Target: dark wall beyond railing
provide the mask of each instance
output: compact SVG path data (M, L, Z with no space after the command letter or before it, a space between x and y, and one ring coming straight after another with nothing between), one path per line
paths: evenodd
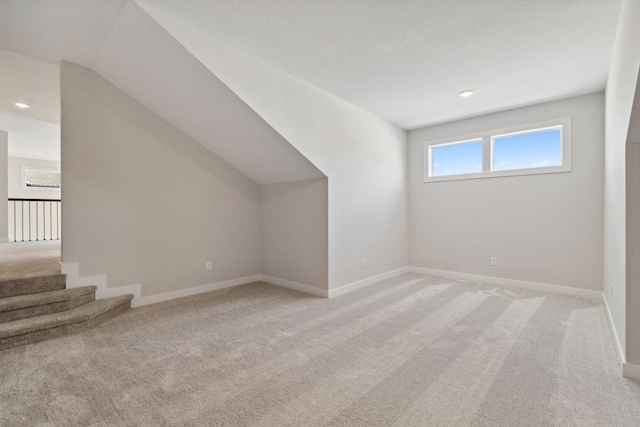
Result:
M39 199L21 199L9 198L9 241L14 242L52 240L60 240L61 234L61 200Z

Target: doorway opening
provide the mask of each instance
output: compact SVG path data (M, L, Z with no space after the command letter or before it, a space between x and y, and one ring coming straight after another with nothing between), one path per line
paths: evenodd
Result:
M0 79L2 86L0 93L0 280L22 278L60 273L62 230L62 215L60 143L60 69L57 64L53 64L0 49Z

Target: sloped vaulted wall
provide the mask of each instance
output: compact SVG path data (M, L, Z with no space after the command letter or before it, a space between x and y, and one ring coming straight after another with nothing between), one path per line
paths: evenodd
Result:
M168 292L260 274L260 200L259 185L92 71L70 63L63 63L61 71L63 191L63 261L80 263L81 275L107 274L110 288L133 284L142 284L142 296ZM214 260L213 271L205 271L205 262Z
M195 56L328 177L329 231L329 290L335 289L401 269L407 265L407 219L406 132L373 115L326 92L229 47L220 44L207 35L189 27L172 16L145 4L144 9Z
M325 175L148 15L132 1L61 0L56 2L9 0L0 4L0 47L49 62L72 61L63 65L63 147L64 213L63 260L66 265L79 263L80 275L107 275L109 288L142 284L142 295L166 293L199 286L260 273L260 239L264 229L274 237L292 228L268 228L269 221L260 221L260 185L273 185L302 180L326 180ZM315 270L327 267L326 253L312 267L315 286L327 287L327 279ZM303 242L317 249L327 244L326 228L323 236L304 234ZM293 280L300 272L299 266L279 270L285 280ZM269 210L274 224L291 214L279 208ZM326 197L314 192L324 206L324 220L317 218L326 227ZM208 273L203 268L205 260L213 260L214 270ZM282 252L284 237L274 242Z

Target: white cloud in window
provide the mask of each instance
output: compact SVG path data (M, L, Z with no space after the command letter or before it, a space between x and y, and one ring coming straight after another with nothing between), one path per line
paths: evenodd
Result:
M500 161L497 165L498 166L504 166L508 164L510 162L504 160Z
M551 164L551 161L547 159L545 159L541 162L535 162L534 161L533 166L547 166Z

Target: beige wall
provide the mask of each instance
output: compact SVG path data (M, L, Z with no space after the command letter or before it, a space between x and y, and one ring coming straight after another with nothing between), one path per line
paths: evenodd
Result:
M51 169L60 170L60 162L36 159L32 159L16 157L9 157L9 176L8 180L9 186L9 198L39 199L60 199L61 194L61 190L31 189L24 189L22 186L22 168L25 167Z
M81 275L107 274L109 287L140 283L145 296L258 274L260 269L260 211L259 186L225 162L154 114L92 71L69 63L63 63L61 69L63 200L63 263L79 262ZM205 271L206 261L213 261L213 271Z
M626 361L633 364L640 365L640 142L626 145L626 257L626 279L627 283L626 302L626 323L627 327L626 348Z
M626 175L626 145L640 60L640 2L632 0L624 0L609 70L606 88L606 115L604 213L604 293L611 311L612 319L622 350L626 354L628 332L626 328L630 326L626 321L627 293L630 286L639 287L628 282L626 276L627 255L626 250L626 191L625 187ZM634 334L640 333L640 329L636 325ZM638 310L637 306L632 309Z
M602 264L602 221L604 108L603 94L599 93L420 129L409 132L409 262L411 266L595 290L601 290ZM423 142L438 139L556 119L565 117L572 118L572 172L563 173L502 177L442 182L423 183ZM491 256L498 256L498 266L490 266Z
M8 132L4 131L0 131L0 243L6 243L8 240Z
M202 33L193 33L164 22L178 40L288 141L328 177L329 221L329 289L333 289L405 267L407 263L407 199L406 132L399 128L341 99L240 52L222 45ZM361 267L362 258L366 259L366 268Z
M261 185L261 208L262 274L311 286L324 290L328 290L328 183L326 179L309 180L267 185Z

